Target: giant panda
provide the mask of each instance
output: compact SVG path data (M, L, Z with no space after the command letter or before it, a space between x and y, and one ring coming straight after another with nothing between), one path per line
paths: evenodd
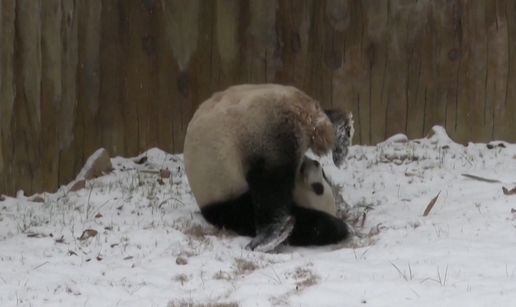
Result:
M315 160L310 158L305 155L298 174L297 173L293 197L293 204L291 209L296 219L296 224L286 243L299 246L332 244L347 238L349 234L354 232L350 225L337 216L337 206L335 196L334 186L327 177L320 163ZM326 224L316 224L323 220ZM319 218L313 218L320 215L324 216Z
M296 205L293 196L296 179L308 148L318 157L332 152L334 165L340 167L347 153L351 138L352 118L339 110L323 111L318 102L295 87L272 84L245 84L232 86L214 94L199 105L187 127L183 152L186 175L193 195L205 220L216 226L232 230L241 235L253 237L245 249L267 252L288 238L289 243L296 245L317 245L335 243L346 238L349 231L342 231L345 224L326 212L305 206Z

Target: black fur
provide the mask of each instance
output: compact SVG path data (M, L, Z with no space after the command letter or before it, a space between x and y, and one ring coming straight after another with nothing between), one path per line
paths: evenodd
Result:
M318 246L331 244L335 244L342 241L348 237L350 233L347 224L341 219L324 212L313 209L305 208L297 206L293 206L291 211L295 219L295 225L293 230L288 239L287 238L289 244L295 246L308 246L313 245Z
M321 195L324 193L324 187L322 183L318 182L319 183L312 183L311 186L315 194L320 196Z
M201 213L206 220L211 224L219 228L224 228L235 232L239 235L243 236L256 237L256 231L253 204L250 191L235 199L212 204L201 208Z
M251 190L233 200L216 203L201 208L201 212L204 218L210 223L216 226L234 231L240 235L249 236L254 237L258 235L267 235L273 232L290 214L292 202L292 192L294 188L295 174L295 165L267 168L264 159L259 159L254 162L247 175L247 180Z
M296 167L295 163L289 163L279 166L267 166L264 160L260 160L259 162L255 163L248 173L246 178L250 188L251 197L254 204L254 213L257 235L268 235L278 227L290 214L290 209L292 201L295 182L296 171Z
M294 229L285 243L295 246L318 246L330 244L335 244L347 239L350 233L348 228L343 220L326 213L312 209L300 207L293 203L291 203L290 213L295 219ZM256 237L256 231L251 193L248 192L237 199L223 203L214 204L201 209L202 215L207 221L220 228L225 228L233 231L242 236Z

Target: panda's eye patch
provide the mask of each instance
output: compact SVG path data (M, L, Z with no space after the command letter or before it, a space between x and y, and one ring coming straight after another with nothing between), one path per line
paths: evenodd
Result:
M322 183L312 183L311 186L313 190L316 194L317 195L322 195L324 192L324 185L323 187Z
M317 167L317 169L320 165L320 163L319 162L314 160L313 162L314 162L315 167Z

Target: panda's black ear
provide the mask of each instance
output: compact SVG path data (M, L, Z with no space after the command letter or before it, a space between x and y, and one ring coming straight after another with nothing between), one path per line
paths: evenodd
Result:
M318 195L322 195L324 192L324 187L322 183L312 183L311 186L314 192Z

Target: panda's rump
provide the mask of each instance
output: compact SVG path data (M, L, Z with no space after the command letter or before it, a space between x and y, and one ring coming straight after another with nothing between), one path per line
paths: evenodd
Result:
M241 155L239 147L235 141L236 137L233 131L230 131L222 126L214 124L216 122L210 119L191 123L188 128L188 132L184 145L184 158L185 170L192 192L196 199L198 206L202 208L207 205L232 198L236 198L246 192L248 188L244 175L244 171L240 155Z

